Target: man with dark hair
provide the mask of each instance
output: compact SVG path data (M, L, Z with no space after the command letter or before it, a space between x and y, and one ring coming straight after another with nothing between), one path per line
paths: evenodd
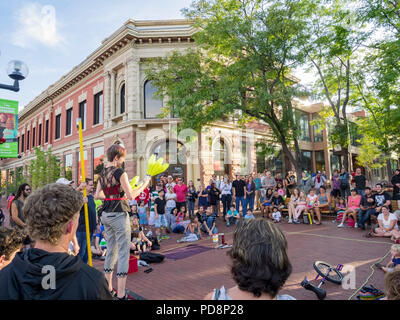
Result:
M26 218L26 225L27 231L31 238L36 241L36 247L17 253L13 261L0 272L0 300L96 300L101 299L108 300L112 299L105 277L101 272L83 263L80 257L68 255L68 246L76 232L79 222L79 213L83 205L84 201L81 193L65 185L54 183L41 188L28 197L24 205L23 212Z
M245 212L245 207L244 209L245 203L245 193L246 185L242 178L242 176L237 174L236 176L236 180L234 180L232 184L233 198L232 200L235 202L237 211L240 212L240 203L242 206L242 212Z
M86 199L84 199L87 203L88 211L89 229L91 244L92 242L92 237L95 232L97 224L96 211L96 205L92 194L94 187L93 181L87 178L85 182L82 182L78 188L81 193L86 185L87 197ZM80 249L78 254L82 259L84 263L88 263L87 237L86 232L85 214L83 206L80 212L79 223L76 234L77 240L78 245Z
M26 183L22 183L19 187L15 197L12 202L11 207L11 214L10 218L11 226L13 227L17 227L21 229L23 229L25 225L25 218L23 215L22 211L24 204L25 199L29 196L31 192L31 187Z
M7 266L7 265L11 263L18 251L23 247L24 237L21 231L17 228L11 229L4 227L0 227L0 270Z
M376 186L376 191L378 192L374 195L374 199L376 204L375 212L374 215L377 216L381 213L381 210L383 206L387 206L391 212L392 208L391 207L391 199L390 195L386 192L385 191L382 185L383 184L378 183Z
M372 196L371 189L372 188L366 187L365 187L364 191L364 195L361 200L360 205L360 210L358 214L358 225L360 229L365 230L365 224L369 219L370 221L370 216L375 213L375 198L373 194Z

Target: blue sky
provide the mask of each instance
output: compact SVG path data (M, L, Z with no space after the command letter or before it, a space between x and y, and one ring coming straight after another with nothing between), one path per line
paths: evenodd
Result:
M50 85L56 81L82 61L92 52L100 46L102 40L111 34L129 19L139 20L184 18L179 10L190 5L191 0L70 0L24 1L16 0L10 1L0 0L0 83L12 84L12 80L6 75L6 68L9 61L15 59L22 60L28 65L29 71L28 77L20 83L21 90L17 93L5 90L0 90L0 98L19 101L20 110Z

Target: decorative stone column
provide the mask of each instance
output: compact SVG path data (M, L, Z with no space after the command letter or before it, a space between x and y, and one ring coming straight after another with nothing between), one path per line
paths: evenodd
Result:
M110 101L111 95L110 88L111 74L109 71L105 71L103 75L104 79L104 93L103 97L104 117L104 128L106 128L110 127L111 112L110 105Z
M115 71L111 71L111 97L110 101L111 107L111 115L110 119L115 116L116 116L116 95L116 73Z
M128 94L126 94L127 98L127 104L128 120L136 119L140 119L141 115L140 102L140 76L139 63L140 59L137 57L132 57L127 60L126 81L126 85L128 88Z

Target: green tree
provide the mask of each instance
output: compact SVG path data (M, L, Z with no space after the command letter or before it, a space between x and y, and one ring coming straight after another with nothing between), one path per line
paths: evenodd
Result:
M349 134L349 124L347 115L350 105L350 98L355 88L352 80L352 76L355 71L355 65L360 58L360 47L369 35L361 23L357 21L354 10L348 9L350 4L354 4L354 1L335 0L333 1L321 1L316 8L312 16L308 21L308 25L307 32L308 40L303 48L307 58L309 69L315 71L318 80L315 82L314 93L316 97L326 100L331 109L333 114L334 124L329 137L331 142L334 147L341 147L345 169L349 171L349 165L348 160L350 139Z
M197 31L193 36L196 46L184 52L175 52L164 58L151 59L147 64L146 75L156 84L158 97L168 96L168 102L164 109L164 115L171 114L182 119L181 127L199 130L217 120L223 120L231 116L236 117L240 124L256 119L268 124L271 129L273 142L280 144L285 155L293 165L299 176L302 169L302 157L298 142L299 132L292 98L303 96L304 92L297 83L297 79L291 76L291 71L302 62L303 56L302 50L303 32L306 27L305 19L312 11L311 1L297 0L276 0L272 1L250 0L243 1L233 0L197 0L192 3L191 7L183 10L186 17L193 20ZM294 154L289 150L294 149Z
M30 162L28 172L28 179L29 183L33 189L36 189L42 187L47 184L54 182L61 177L62 168L61 163L58 157L53 154L50 147L46 152L38 148L34 148L36 158Z

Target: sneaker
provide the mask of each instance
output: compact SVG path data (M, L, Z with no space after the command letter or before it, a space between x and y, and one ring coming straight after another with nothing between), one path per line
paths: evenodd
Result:
M358 224L356 223L355 222L354 228L358 228Z
M230 225L229 221L226 225L228 228Z
M113 289L110 293L113 299L116 299L117 297L117 293L115 289Z
M289 224L293 223L292 219L289 219L288 222Z
M341 223L336 227L341 228L345 227L344 226L344 225L345 224Z
M181 243L186 241L183 239L179 239L178 238L177 243Z
M296 219L293 221L295 224L300 224L300 221Z

